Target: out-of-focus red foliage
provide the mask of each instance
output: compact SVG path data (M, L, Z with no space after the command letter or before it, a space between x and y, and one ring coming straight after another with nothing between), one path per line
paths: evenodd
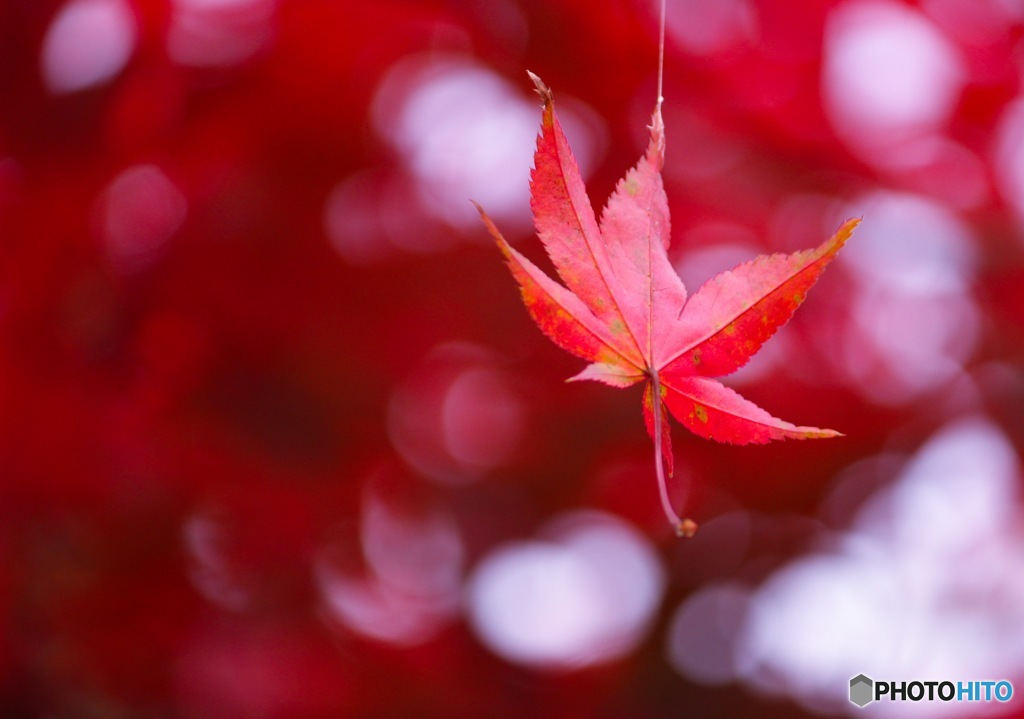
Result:
M742 390L787 419L843 430L845 440L737 449L688 439L677 443L678 497L697 521L746 516L682 547L662 523L634 399L561 381L576 369L534 329L468 201L500 180L512 188L487 205L528 238L527 165L539 115L524 69L539 72L565 101L570 139L580 138L592 196L604 197L642 148L655 90L656 8L649 2L230 0L0 0L0 712L5 716L304 717L786 715L801 709L739 688L701 685L665 659L672 608L706 582L735 576L751 587L808 546L836 477L883 451L906 455L961 414L985 415L1021 449L1022 280L1020 68L1023 19L998 1L901 3L944 41L948 94L863 119L851 127L836 117L857 89L834 86L849 68L827 52L841 13L865 3L765 0L670 5L666 67L666 183L673 221L673 259L689 287L753 253L813 247L848 214L864 215L862 259L841 260ZM577 546L583 530L548 521L582 506L626 519L615 546L653 556L650 600L617 638L577 656L503 656L473 598L487 595L482 561L507 542L541 535L553 547ZM895 475L881 459L879 479L853 492L853 506ZM938 316L960 323L917 338ZM899 284L921 267L935 271L918 285Z

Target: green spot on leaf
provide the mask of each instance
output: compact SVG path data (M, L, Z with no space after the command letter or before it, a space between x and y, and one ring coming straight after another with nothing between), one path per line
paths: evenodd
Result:
M707 409L703 406L699 404L695 404L693 413L697 420L703 424L706 424L708 420L708 416Z

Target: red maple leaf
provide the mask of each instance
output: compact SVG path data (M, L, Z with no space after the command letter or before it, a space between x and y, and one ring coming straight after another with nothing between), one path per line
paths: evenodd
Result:
M542 331L558 346L592 363L570 380L596 380L619 388L645 381L643 405L646 426L654 441L661 499L667 515L679 534L691 536L697 526L690 520L680 520L669 503L659 456L663 458L671 476L673 459L667 411L698 436L736 444L759 443L788 438L822 438L840 436L837 431L795 425L778 419L713 378L730 374L746 363L793 313L859 222L848 219L831 238L813 250L759 257L710 279L690 298L666 255L670 240L669 210L660 172L664 161L664 129L659 101L653 113L647 152L617 185L598 221L595 217L578 168L554 111L551 91L537 76L530 74L543 101L542 131L538 138L531 181L531 202L537 233L565 286L558 284L507 243L479 205L482 219L497 241L520 288L525 305Z

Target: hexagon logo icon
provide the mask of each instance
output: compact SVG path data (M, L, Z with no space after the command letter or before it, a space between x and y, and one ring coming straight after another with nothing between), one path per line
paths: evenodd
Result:
M850 680L849 695L849 700L857 706L862 708L873 701L873 682L870 678L863 674L859 674Z

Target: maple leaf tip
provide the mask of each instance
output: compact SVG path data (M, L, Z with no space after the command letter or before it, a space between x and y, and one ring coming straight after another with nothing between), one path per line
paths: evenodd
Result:
M656 152L659 171L664 162L665 142L665 128L661 110L663 98L659 97L651 118L651 124L647 127L650 132L651 140L650 148Z
M511 249L500 232L486 213L479 203L474 200L470 199L470 201L477 209L486 228L496 241L500 250L507 260L511 262Z
M799 439L828 439L847 436L843 433L829 429L814 429Z
M541 98L545 105L545 106L550 105L553 101L553 94L551 90L543 81L540 77L531 71L527 70L527 73L529 77L534 84L535 90Z
M834 236L837 240L843 244L849 239L853 232L863 220L863 217L852 217L844 221L837 230Z

